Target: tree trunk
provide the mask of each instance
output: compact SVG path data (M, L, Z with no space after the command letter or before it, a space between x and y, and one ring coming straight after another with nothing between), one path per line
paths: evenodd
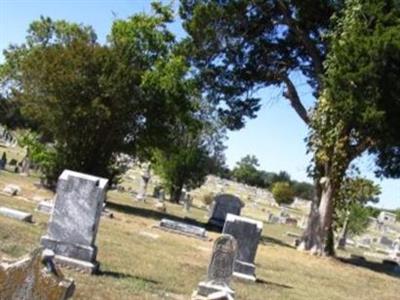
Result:
M345 250L347 240L348 230L349 215L347 215L344 222L343 227L341 231L340 236L338 240L337 250L338 249Z
M316 255L333 255L333 234L332 227L334 204L334 198L336 190L329 177L323 177L319 180L316 180L315 184L316 188L316 194L312 205L306 230L303 234L302 240L298 246L298 250L307 251Z

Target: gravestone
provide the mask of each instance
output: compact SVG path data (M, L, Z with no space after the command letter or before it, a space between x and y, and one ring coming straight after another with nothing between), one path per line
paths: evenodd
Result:
M247 280L256 281L255 270L255 266L254 262L263 227L263 223L249 218L228 214L223 229L223 233L231 235L236 239L238 247L238 251L234 267L234 271L233 276Z
M208 223L217 227L222 228L225 222L226 216L229 213L235 215L240 215L242 207L244 206L244 203L237 197L233 195L229 194L220 194L215 197L212 203L210 211Z
M66 279L54 263L54 253L39 248L30 255L23 258L17 261L7 262L0 262L0 299L19 300L64 300L72 297L75 287L74 282L70 279Z
M21 193L21 188L17 185L12 184L7 184L3 190L3 194L4 193L11 196L15 196Z
M234 291L229 286L229 284L233 274L233 270L237 252L237 241L230 235L224 234L218 237L214 243L212 255L210 263L208 267L207 277L206 281L200 282L197 289L191 299L210 299L208 297L217 293L222 293L228 298L234 296Z
M150 173L150 166L148 166L143 172L142 177L141 175L142 180L140 184L140 190L136 197L137 200L141 201L141 200L145 201L147 190L148 184L151 176Z
M382 236L379 241L380 244L386 247L387 247L391 248L393 244L393 240L392 240L389 238L385 236Z
M54 204L52 202L48 201L40 201L38 205L37 206L36 211L43 212L41 213L51 214L52 210L53 210Z
M396 261L400 264L400 237L398 237L393 243L393 247L390 253L390 258Z
M160 222L159 228L162 229L170 231L199 238L204 239L207 237L207 233L206 229L203 228L198 226L188 224L164 218Z
M97 177L68 170L65 170L59 178L57 185L57 192L53 209L48 228L47 234L41 238L41 245L54 251L56 255L56 260L62 263L73 266L93 274L99 266L96 261L97 249L95 242L97 232L104 201L106 194L107 179Z
M15 219L21 221L32 223L32 214L25 212L9 208L5 207L0 207L0 215Z

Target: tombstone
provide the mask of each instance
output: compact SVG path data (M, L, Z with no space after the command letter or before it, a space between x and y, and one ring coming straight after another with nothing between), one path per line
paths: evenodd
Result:
M285 224L288 225L297 226L298 222L297 219L290 217L289 217L285 219Z
M393 243L393 247L390 253L390 258L393 260L398 261L396 262L400 263L400 237L398 237Z
M191 195L188 193L187 193L183 203L184 209L186 212L190 212L190 211L192 204L193 199Z
M187 191L184 187L181 191L180 197L179 199L179 203L183 203L184 204L186 199Z
M255 271L255 264L254 262L263 227L263 223L249 218L228 214L223 229L223 233L231 235L236 239L238 246L238 252L234 268L233 276L243 279L254 281L256 280Z
M52 202L48 201L40 201L36 209L36 211L43 212L41 213L51 214L53 209L54 205Z
M383 236L379 239L379 243L384 246L387 247L391 248L393 245L393 240L392 240L389 238L385 236Z
M156 185L153 190L153 197L158 199L159 197L160 191L162 188L162 186L158 185Z
M210 299L208 297L216 293L222 293L227 297L233 297L234 291L229 286L229 284L233 274L234 265L237 253L237 241L230 235L224 234L218 237L214 243L212 255L210 263L208 267L207 277L206 281L199 282L198 288L191 299Z
M240 215L242 207L244 206L243 202L237 197L233 195L229 194L220 194L215 197L212 203L210 211L208 223L217 227L222 228L225 222L226 216L229 213L235 215Z
M91 273L95 272L98 268L98 262L96 262L97 248L95 244L96 237L104 200L106 195L106 187L108 183L107 179L97 177L68 170L65 170L59 178L57 185L57 191L52 215L50 219L47 234L41 238L41 245L54 251L56 255L56 260L64 264L70 265Z
M141 183L140 184L140 190L136 197L137 200L139 201L143 200L144 201L146 197L146 195L149 179L150 181L150 166L148 166L144 171L141 177L142 179Z
M37 300L41 299L52 300L64 300L72 297L75 287L73 280L65 278L59 269L53 262L54 253L39 248L29 255L17 261L7 262L0 262L0 299L21 300Z
M16 196L21 193L21 188L17 185L12 184L7 184L3 190L3 194L4 193L11 196Z
M6 154L4 151L3 154L0 160L0 170L4 170L6 166L7 162L7 159Z
M177 233L202 239L205 239L207 236L207 230L201 227L180 222L169 219L163 218L160 222L159 228Z
M31 223L33 222L32 218L32 214L14 209L9 208L5 207L0 207L0 215L21 221Z

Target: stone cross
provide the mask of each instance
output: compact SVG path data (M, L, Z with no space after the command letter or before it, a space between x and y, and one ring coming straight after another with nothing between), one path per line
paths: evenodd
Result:
M228 296L226 297L233 297L234 291L228 287L233 273L233 268L236 257L237 249L237 244L235 239L230 235L222 234L214 243L212 255L207 274L207 281L199 283L197 291L193 295L192 299L203 299L200 297L207 297L213 294L222 292Z
M232 214L228 214L223 229L223 233L231 235L236 239L238 246L238 253L234 267L234 276L243 279L254 281L256 280L255 273L255 264L254 262L263 227L263 223L252 219L238 216Z
M46 248L53 250L56 255L56 260L62 263L68 264L93 274L98 269L98 264L96 261L97 249L95 242L96 237L104 200L106 195L107 179L97 177L81 173L65 170L59 178L57 186L57 192L53 209L48 228L47 234L41 238L41 244Z

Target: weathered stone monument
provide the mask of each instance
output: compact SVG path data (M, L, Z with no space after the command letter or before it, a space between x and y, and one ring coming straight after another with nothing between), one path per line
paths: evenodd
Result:
M147 191L148 184L151 176L150 173L150 166L149 164L143 172L142 177L141 175L142 180L140 184L140 190L136 197L137 200L140 201L145 200Z
M65 170L58 179L57 190L53 211L50 220L47 234L41 238L41 244L46 248L53 250L56 255L56 260L64 264L70 265L91 273L95 272L98 268L98 263L96 262L97 248L95 244L96 237L104 200L106 195L107 179L97 177L68 170Z
M198 226L188 224L164 218L160 221L160 223L159 228L164 230L171 231L185 235L186 235L202 239L206 239L207 237L207 233L206 229L203 228Z
M212 299L212 296L217 294L222 296L216 299L233 299L234 291L229 286L230 281L233 273L233 268L236 257L237 249L237 244L235 239L230 235L223 234L215 241L211 260L208 269L206 281L200 282L197 291L196 290L191 298L196 300L207 299Z
M53 261L54 253L41 249L37 249L30 255L25 257L20 260L11 262L0 262L0 299L9 300L64 300L72 297L75 287L74 282L70 279L65 279L64 277Z
M210 211L208 223L215 226L222 228L225 222L226 216L229 213L235 215L240 215L242 207L244 206L244 203L237 197L233 195L229 194L220 194L215 197L212 203Z
M228 213L222 233L232 235L236 239L238 246L238 251L234 267L234 276L240 278L254 281L256 280L255 271L255 266L254 262L263 227L263 223L252 219L229 214Z

